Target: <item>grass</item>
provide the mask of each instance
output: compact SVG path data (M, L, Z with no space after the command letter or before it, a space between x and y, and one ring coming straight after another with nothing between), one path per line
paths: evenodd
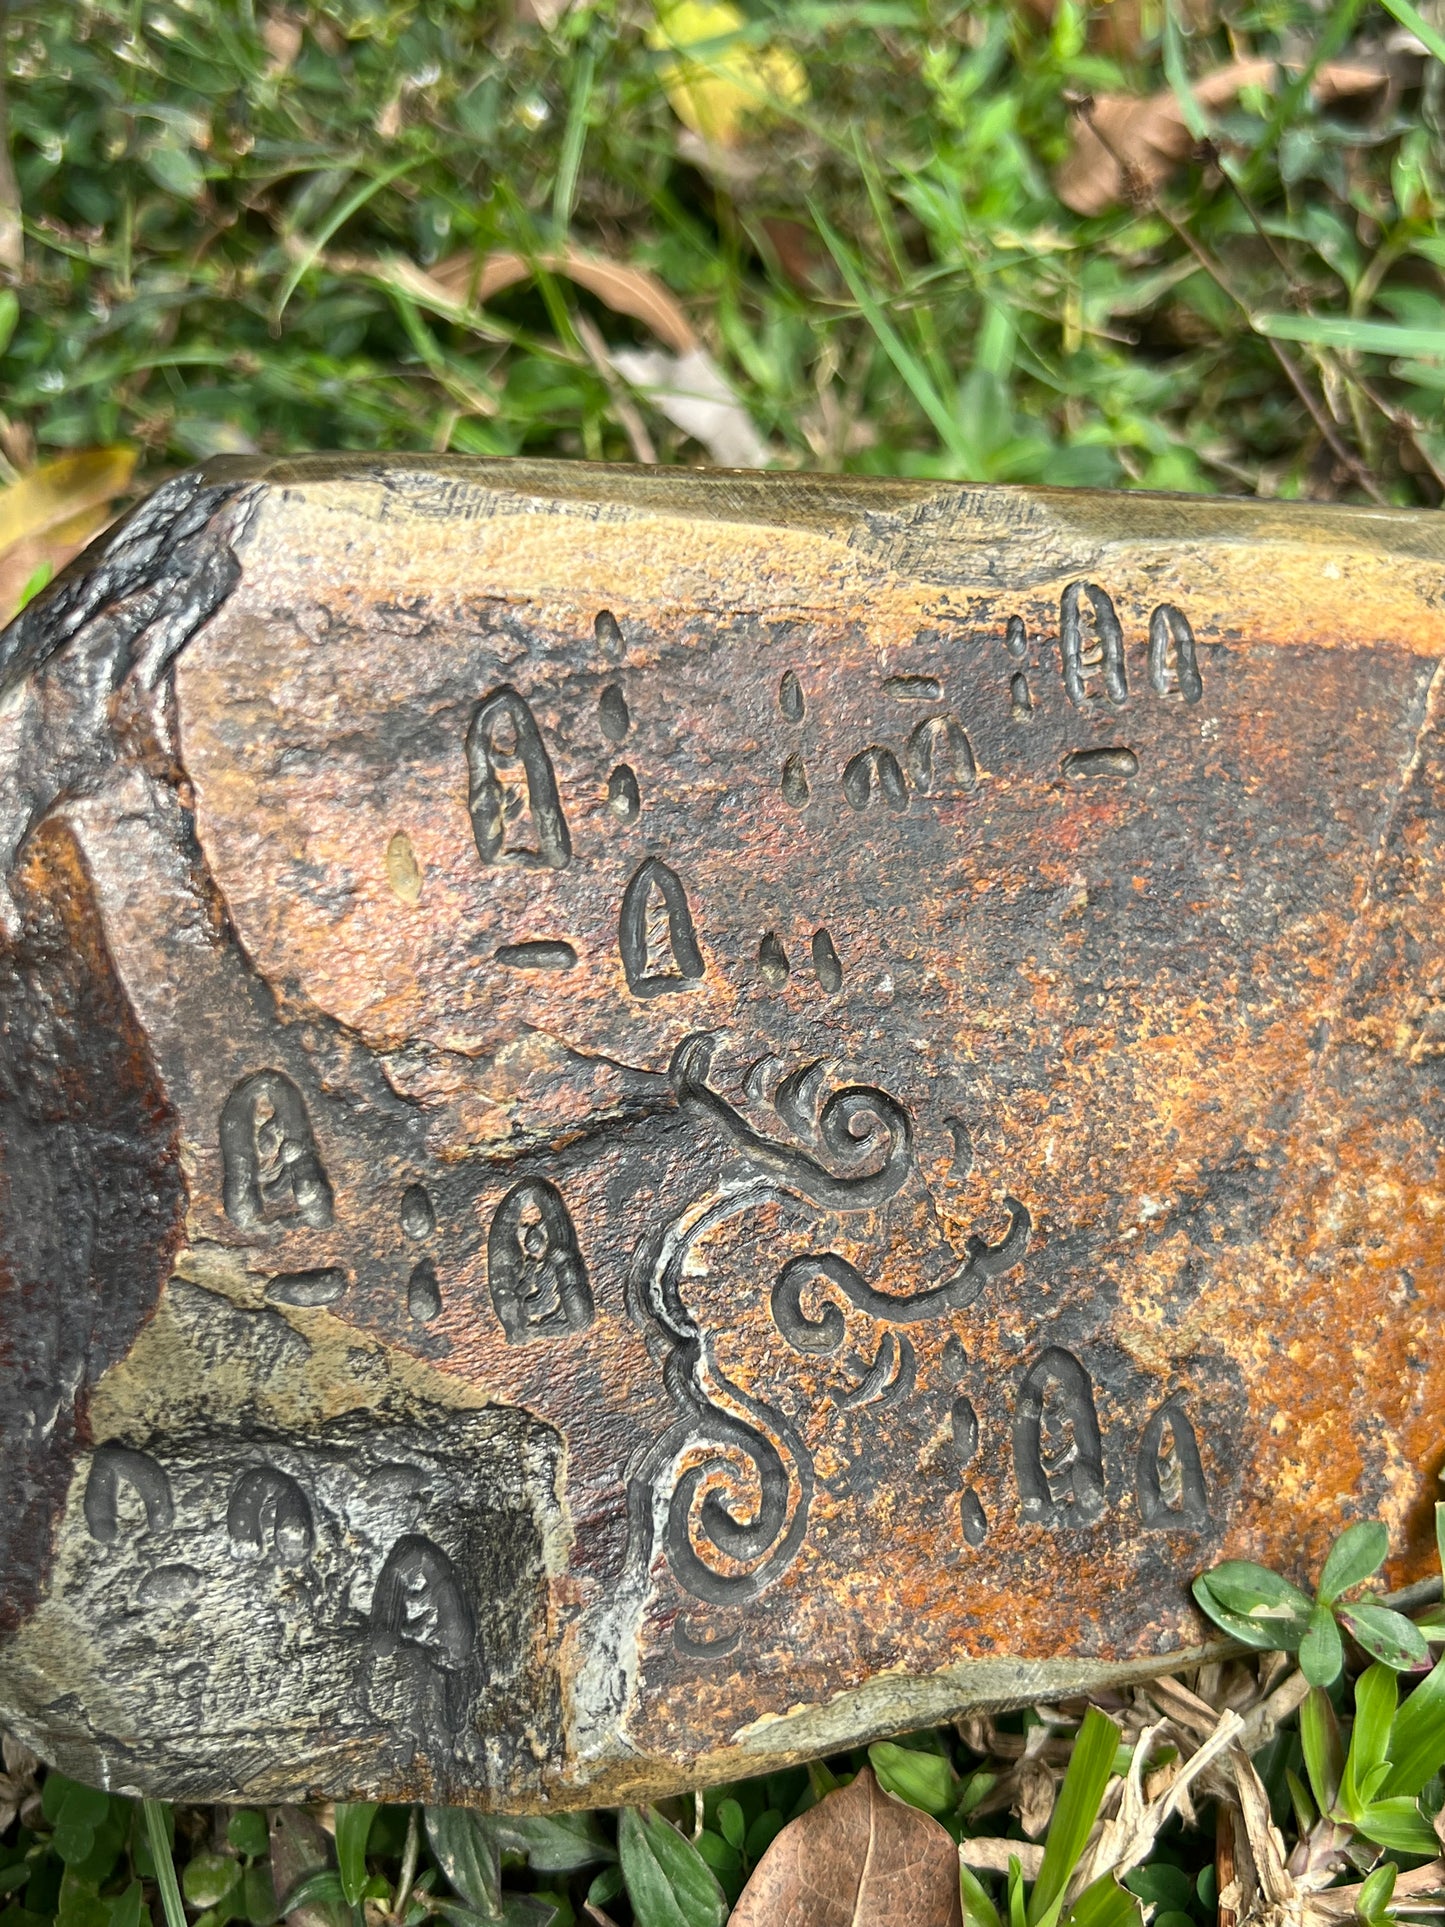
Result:
M677 120L678 83L643 0L582 0L544 27L561 1L314 0L290 9L240 0L12 0L7 38L11 133L25 239L25 269L0 301L0 449L14 468L59 451L132 442L147 476L214 452L400 448L698 461L706 454L608 364L606 349L657 345L651 331L554 271L527 277L477 308L433 300L414 270L509 251L549 259L564 245L655 274L696 328L779 467L1438 504L1445 465L1445 68L1411 49L1390 11L1345 0L1161 0L944 3L940 0L751 0L743 30L701 48L762 105L731 149L711 152ZM1060 201L1053 180L1092 98L1172 92L1203 144L1155 193L1081 217ZM1207 75L1243 52L1289 59L1294 78L1204 108ZM1389 70L1389 87L1319 106L1304 83L1310 64L1340 57ZM805 76L806 97L785 98L784 71Z

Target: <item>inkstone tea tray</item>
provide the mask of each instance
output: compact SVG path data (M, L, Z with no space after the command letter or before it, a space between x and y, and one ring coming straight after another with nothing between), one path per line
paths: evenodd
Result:
M1174 1667L1209 1640L1187 1585L1224 1555L1307 1568L1352 1517L1388 1522L1398 1585L1427 1572L1445 1400L1445 737L1445 519L1425 513L879 482L346 457L208 468L170 481L27 610L1 643L0 1719L72 1775L184 1798L417 1797L518 1809L613 1802L741 1774L975 1707L1061 1694Z

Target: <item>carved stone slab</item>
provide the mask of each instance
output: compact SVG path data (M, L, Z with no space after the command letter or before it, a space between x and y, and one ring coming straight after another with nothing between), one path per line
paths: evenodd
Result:
M514 1807L602 1802L736 1774L900 1726L1167 1666L1203 1639L1186 1582L1222 1554L1307 1562L1350 1516L1387 1519L1403 1583L1425 1569L1445 1404L1445 740L1445 521L1430 514L537 465L324 458L178 477L31 608L1 643L0 1716L69 1772L184 1797L415 1796Z

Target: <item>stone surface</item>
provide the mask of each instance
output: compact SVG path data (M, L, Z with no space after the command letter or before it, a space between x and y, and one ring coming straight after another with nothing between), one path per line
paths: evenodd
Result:
M1186 1584L1225 1553L1306 1567L1352 1516L1389 1522L1400 1584L1425 1572L1442 1438L1445 766L1445 520L1401 512L535 465L324 458L178 477L33 606L0 644L0 1156L0 1717L68 1772L185 1797L412 1796L510 1806L599 1803L730 1775L942 1715L1163 1667L1205 1638Z

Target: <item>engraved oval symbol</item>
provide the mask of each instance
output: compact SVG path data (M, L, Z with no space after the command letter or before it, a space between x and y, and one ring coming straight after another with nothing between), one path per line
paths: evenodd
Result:
M977 771L969 739L959 722L952 715L930 717L918 725L910 737L908 749L909 769L917 788L924 794L970 791L976 786Z
M801 723L804 718L806 708L804 695L797 674L791 669L784 672L779 685L777 699L779 710L784 719L793 724Z
M484 864L561 869L571 860L570 835L560 803L555 774L541 734L530 707L515 689L503 685L480 702L467 733L465 747L469 778L469 808L477 849Z
M411 1317L418 1322L428 1322L439 1315L442 1307L439 1283L434 1263L430 1258L422 1258L413 1268L408 1281L408 1310Z
M240 1229L251 1230L295 1216L311 1228L324 1228L332 1222L332 1191L321 1162L303 1098L293 1081L279 1070L265 1069L248 1075L232 1090L221 1113L220 1136L223 1167L223 1202L227 1214Z
M1136 1465L1136 1481L1141 1521L1146 1528L1168 1530L1195 1529L1207 1522L1208 1512L1205 1480L1195 1432L1179 1397L1170 1397L1154 1412L1143 1434Z
M408 1238L419 1241L430 1237L436 1228L435 1212L430 1195L421 1183L412 1183L404 1192L400 1206L401 1227Z
M803 757L795 753L788 756L784 763L780 780L780 792L785 803L794 810L803 810L809 799L810 789Z
M628 734L631 721L630 712L623 692L619 685L613 683L607 685L601 693L598 703L599 724L604 737L613 744L620 744Z
M811 954L815 974L820 985L829 995L836 994L841 988L843 980L843 967L830 933L826 927L822 927L813 934L811 942Z
M621 822L629 823L635 820L640 810L640 792L637 777L631 767L625 764L621 764L613 769L608 781L607 798L608 807Z
M631 994L646 999L692 989L703 977L705 968L684 888L676 874L658 858L648 857L637 869L624 891L619 920L619 948Z
M1091 582L1072 582L1063 591L1060 608L1060 644L1063 682L1069 701L1078 708L1090 700L1085 680L1096 668L1101 672L1104 693L1115 706L1127 701L1127 683L1122 629L1112 600L1102 588ZM1093 615L1093 637L1087 636L1084 603L1086 599Z
M1139 765L1137 755L1127 746L1113 745L1068 752L1063 759L1061 767L1065 777L1071 781L1089 781L1102 778L1129 782L1138 772Z
M882 745L871 745L852 757L844 769L842 783L846 801L856 811L866 810L877 796L897 813L907 809L908 800L907 789L901 768L892 750Z
M475 1620L459 1575L446 1553L422 1535L410 1534L398 1540L390 1552L374 1589L369 1628L372 1647L384 1657L404 1646L420 1650L442 1671L459 1672L468 1667L476 1642Z
M1025 1515L1051 1527L1090 1525L1102 1515L1105 1501L1101 1438L1090 1378L1077 1357L1060 1347L1047 1349L1022 1380L1014 1421L1013 1438L1016 1474Z
M309 1556L315 1541L311 1509L302 1488L290 1475L271 1465L253 1465L242 1472L231 1489L227 1512L227 1531L234 1547L285 1565L298 1565Z
M1155 608L1151 617L1149 637L1148 672L1151 685L1157 694L1168 696L1175 688L1188 704L1198 702L1202 695L1202 679L1198 668L1195 638L1186 616L1176 606L1165 604ZM1173 656L1172 677L1170 659L1171 650Z
M124 1446L102 1445L94 1453L83 1499L83 1510L90 1536L101 1543L115 1543L122 1527L121 1488L128 1487L143 1509L145 1517L144 1532L158 1532L171 1527L175 1510L169 1480L163 1468L149 1455Z
M1028 654L1028 641L1026 625L1020 615L1014 614L1009 617L1006 624L1004 642L1008 654L1017 661L1022 661Z
M776 933L769 932L760 942L758 957L760 975L766 984L773 988L779 988L786 983L790 973L790 966L784 947Z
M488 1235L488 1278L493 1304L509 1344L518 1345L580 1331L592 1321L593 1304L587 1272L571 1217L559 1190L544 1178L527 1178L512 1187L497 1206Z

